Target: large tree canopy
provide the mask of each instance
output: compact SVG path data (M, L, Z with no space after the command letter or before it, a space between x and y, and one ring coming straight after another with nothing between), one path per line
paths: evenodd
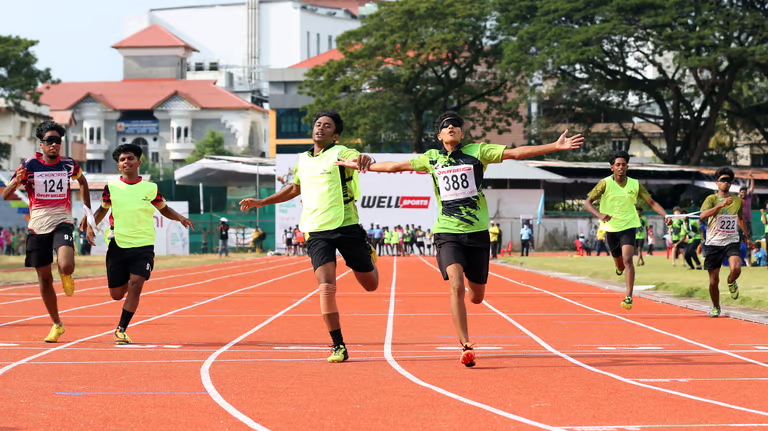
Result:
M437 0L400 0L380 3L379 10L367 18L362 26L338 36L337 47L345 57L308 70L305 93L316 99L306 108L310 115L324 109L337 109L345 120L346 127L342 140L361 142L376 150L386 150L396 143L409 142L412 151L421 152L435 139L431 124L441 111L455 110L472 122L471 138L480 138L493 131L500 133L507 132L518 110L509 103L515 85L497 67L502 55L498 27L494 25L492 0L449 1Z
M636 128L628 133L640 139L664 162L699 164L716 130L729 98L746 70L768 61L768 22L765 2L744 0L701 1L697 0L599 0L588 2L576 2L569 0L496 0L500 27L507 31L505 65L511 70L524 75L533 83L541 84L532 98L543 101L557 94L558 107L571 112L577 121L595 121L600 118L622 124L644 121L655 124L663 130L667 148L658 148ZM735 102L728 107L738 111Z
M34 90L42 83L52 83L52 77L50 68L40 69L36 68L37 58L31 50L38 42L21 38L16 36L0 36L0 98L4 98L13 107L17 107L20 101L27 100L38 102L40 94Z

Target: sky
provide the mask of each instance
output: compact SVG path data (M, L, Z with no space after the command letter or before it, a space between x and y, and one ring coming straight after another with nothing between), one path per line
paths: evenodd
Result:
M122 58L117 51L109 47L128 36L124 30L125 17L145 13L150 9L211 4L240 3L245 1L227 0L25 0L18 1L2 0L2 23L0 27L0 34L18 36L40 42L33 49L38 59L38 68L50 67L54 78L64 81L113 81L122 79Z

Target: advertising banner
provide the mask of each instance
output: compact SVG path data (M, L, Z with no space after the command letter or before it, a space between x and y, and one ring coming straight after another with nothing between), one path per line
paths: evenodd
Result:
M437 216L437 203L435 199L432 179L429 174L414 172L386 173L369 172L359 175L360 180L361 198L357 203L361 223L367 231L372 223L391 229L398 225L405 226L406 224L420 226L425 230L431 228ZM301 195L293 200L277 205L276 212L276 247L278 251L285 251L282 235L286 229L298 227L301 214ZM294 169L298 160L299 154L278 154L276 160L276 190L280 190L287 184L293 182ZM409 160L417 155L397 153L399 154L369 154L377 161L396 161Z

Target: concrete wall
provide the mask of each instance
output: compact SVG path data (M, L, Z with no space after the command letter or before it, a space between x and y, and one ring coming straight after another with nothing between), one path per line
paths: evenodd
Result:
M182 67L182 58L178 57L150 56L131 56L129 57L124 57L123 66L123 75L124 79L149 79L164 78L183 79L187 68Z

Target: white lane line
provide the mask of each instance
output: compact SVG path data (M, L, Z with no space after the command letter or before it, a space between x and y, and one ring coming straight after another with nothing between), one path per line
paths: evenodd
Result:
M523 326L505 314L494 307L485 300L483 304L522 331L547 350L552 353L574 364L589 370L615 379L629 384L646 388L690 399L755 414L764 416L768 416L768 412L761 411L696 396L650 385L628 379L613 373L602 370L586 364L554 348ZM424 263L439 271L440 270L424 260Z
M317 293L320 289L316 289L281 311L232 341L215 352L207 358L200 370L201 379L205 389L215 402L228 413L242 422L250 428L262 431L267 431L269 430L238 410L223 398L217 390L212 382L210 375L210 368L214 361L224 352L239 342L257 331L297 306ZM341 278L352 271L348 270L336 279Z
M134 326L152 321L174 314L178 312L188 310L229 296L236 293L254 288L304 272L311 268L301 270L297 271L281 276L250 286L232 291L208 300L177 309L170 312L137 322L130 324ZM40 357L68 347L76 344L106 335L112 334L114 330L110 330L104 332L80 339L60 346L25 358L8 365L0 369L0 376L12 369L20 365Z
M245 267L248 266L257 266L263 264L271 263L277 261L281 261L286 259L274 259L262 262L244 265L221 267L199 272L179 274L156 278L152 278L145 283L149 283L155 281L174 278L208 273L222 270L226 270ZM2 302L0 302L0 306L5 305L36 300L39 299L39 295L33 297L24 299ZM100 286L81 289L76 289L76 293L107 288L106 284L105 286ZM64 296L63 292L57 294L57 296Z
M552 292L530 285L516 281L504 276L491 272L490 274L507 281L545 293L565 301L600 314L613 317L629 323L637 325L653 331L659 333L669 336L694 345L748 362L764 367L768 367L768 364L711 346L668 332L662 330L624 317L607 312L591 307L561 296ZM425 261L428 265L430 264Z
M562 427L564 430L581 431L639 431L643 429L663 429L670 428L674 429L687 428L707 428L730 427L750 428L755 427L768 427L768 424L690 424L648 425L627 425L605 426L584 426Z
M391 287L389 309L384 349L384 355L391 366L402 375L414 383L456 400L504 417L542 429L551 430L561 430L561 428L554 427L525 418L478 402L461 396L425 382L421 380L404 369L394 358L392 352L392 345L394 318L394 312L396 288L397 264L397 257L394 257L392 283Z
M170 287L148 292L141 294L144 296L161 292L197 285L207 283L212 281L234 277L269 270L286 266L294 265L301 262L294 262L286 264L245 272L241 272L236 274L232 274L204 280L179 286ZM110 304L120 301L109 301L87 305L59 311L60 314L83 309ZM45 314L17 320L0 324L0 327L35 319L49 317L49 315ZM207 300L199 303L201 304L207 302Z

